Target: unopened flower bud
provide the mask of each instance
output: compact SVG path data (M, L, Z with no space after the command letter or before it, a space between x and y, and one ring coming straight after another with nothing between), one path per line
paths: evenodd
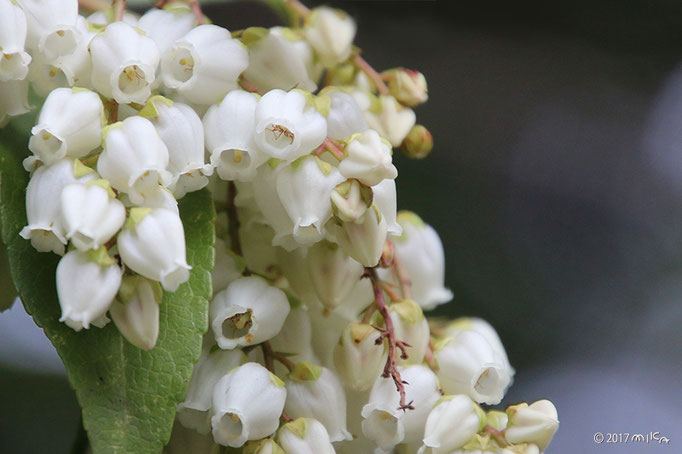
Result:
M349 94L342 91L332 89L326 93L330 100L330 104L329 111L326 117L327 119L328 130L327 135L333 139L340 140L353 135L368 130L368 125L362 110L353 97Z
M407 359L400 358L399 364L419 364L423 361L430 338L430 332L428 323L420 307L416 302L407 299L396 303L392 303L389 307L390 315L394 325L395 333L397 339L410 345L406 347Z
M107 98L114 98L118 103L125 104L133 102L143 104L150 95L160 58L160 52L154 41L124 22L119 21L108 25L103 33L96 35L90 43L90 50L92 58L92 71L91 82L95 89Z
M399 409L400 397L391 378L379 377L372 388L368 402L363 408L361 413L363 418L362 430L365 435L376 442L379 448L389 451L399 443L408 443L423 440L426 421L433 406L440 397L437 378L429 368L421 365L415 365L404 369L400 368L401 379L405 382L406 402L411 402L415 409L403 411Z
M332 309L342 303L358 283L364 272L364 267L359 263L346 255L338 245L327 241L321 241L312 246L309 250L307 257L307 265L311 280L316 293L325 307Z
M94 251L83 252L75 250L67 253L59 262L56 273L57 292L62 312L60 320L76 331L89 328L90 324L94 324L104 316L115 296L121 283L123 271L107 253L104 247Z
M385 71L381 74L384 80L388 82L388 87L391 95L397 99L401 103L407 106L412 107L426 102L428 99L426 79L422 73L418 71L401 68L397 68L391 70Z
M449 395L440 398L428 415L426 422L423 442L425 447L431 448L430 452L434 454L448 454L466 445L472 437L486 425L486 416L482 409L466 395Z
M289 162L309 153L322 144L327 132L326 120L316 109L308 104L306 96L300 90L285 91L277 89L268 92L260 99L256 107L255 116L255 140L258 146L269 156Z
M178 421L185 427L195 430L203 434L211 433L210 411L212 407L212 402L214 386L221 378L240 365L244 359L243 352L236 350L204 349L198 363L195 366L187 390L184 401L178 405L177 412Z
M269 436L277 430L286 398L287 392L282 381L262 366L256 363L247 363L230 372L217 382L214 388L212 405L214 413L211 419L212 433L216 442L224 446L241 447L247 440L256 440Z
M76 248L82 250L96 249L105 244L118 232L125 222L126 215L124 205L115 198L106 180L92 180L86 184L77 183L67 185L61 192L61 214L66 234Z
M248 51L237 41L232 39L230 32L222 27L210 24L197 26L175 42L167 53L163 56L161 65L163 82L168 87L175 90L185 99L193 103L208 105L219 102L229 91L237 88L237 80L240 74L248 66Z
M414 111L409 108L401 106L394 97L387 95L383 95L379 97L376 107L372 106L366 116L369 126L390 142L393 147L398 147L403 141L415 124L416 118Z
M341 222L340 224L333 219L329 224L336 239L346 253L366 267L371 267L376 266L380 259L382 254L387 235L387 228L385 220L374 203L367 211L358 223L354 222Z
M476 402L494 405L500 402L510 382L512 372L497 350L481 335L474 331L464 331L455 337L446 339L441 346L436 347L435 358L439 366L438 377L445 392L449 394L467 394Z
M162 296L162 290L158 282L153 282L139 276L128 276L123 279L117 298L110 307L111 316L120 333L130 342L137 347L144 350L151 350L156 343L159 331L159 306Z
M326 82L328 86L343 86L352 85L358 71L356 66L352 63L344 63L329 69L326 78ZM367 129L365 127L361 130Z
M201 120L194 110L185 104L173 102L160 96L154 96L148 100L146 107L140 113L152 122L168 150L169 156L168 170L173 174L173 182L170 188L176 198L182 198L186 193L195 191L205 187L208 183L206 176L212 173L210 165L205 164L204 155L204 132Z
M284 450L288 454L334 454L335 450L325 426L315 419L306 417L302 417L288 423L279 429L277 439Z
M350 55L356 31L356 26L354 21L348 14L343 11L323 6L312 9L312 12L308 18L304 29L306 38L315 51L322 64L327 67L332 67L346 60Z
M375 328L368 324L353 322L346 326L334 350L334 362L337 372L344 383L356 391L364 391L370 389L382 371L387 358L387 347L383 341L380 345L376 344L378 334Z
M178 215L172 211L161 208L132 208L123 230L119 233L117 242L121 258L126 265L134 271L143 276L153 280L160 281L165 290L173 292L183 283L189 279L189 272L191 268L186 261L186 251L183 225Z
M255 345L268 340L275 336L281 329L290 309L287 297L281 290L268 284L265 280L259 277L251 276L238 279L230 284L227 289L217 294L210 306L210 314L211 326L217 342L221 349L231 349L241 346Z
M336 186L331 195L332 211L334 215L344 222L356 222L361 220L372 204L373 198L373 193L372 189L365 185L354 179L350 179Z
M243 454L287 454L273 439L269 438L264 439L255 441L250 441L245 444L243 448Z
M34 248L40 252L47 252L51 251L60 255L64 253L64 246L66 242L66 230L62 221L61 206L61 195L63 188L72 183L83 183L98 178L98 173L76 160L65 158L49 166L42 166L35 171L28 184L26 196L26 206L28 225L21 230L20 235L31 242Z
M270 157L259 149L254 140L255 122L255 112L259 97L254 94L241 90L233 90L225 96L219 104L211 106L203 117L203 124L206 140L206 148L210 154L211 164L223 180L235 180L245 182L252 181L256 176L258 167Z
M85 156L101 144L101 134L104 121L102 102L97 94L88 90L63 88L58 88L50 93L41 109L37 125L32 128L28 147L44 163L49 165L67 156L78 158Z
M416 124L410 131L403 141L401 147L401 149L407 157L415 159L422 159L429 155L433 147L433 138L430 132L422 124Z
M538 446L541 451L544 451L550 443L559 426L558 415L557 411L553 403L548 400L539 400L529 405L524 403L506 408L509 420L505 434L505 438L511 443L515 444L526 443L532 443Z
M393 179L397 177L397 170L392 161L392 149L390 143L380 137L376 131L369 129L363 132L355 134L346 140L344 151L345 156L338 167L341 174L347 178L355 178L364 184L371 186L378 185L383 179Z
M109 180L113 188L128 194L132 203L141 203L147 194L157 190L159 183L167 187L172 181L172 174L166 170L169 162L169 154L168 149L151 122L143 117L135 116L109 126L104 129L104 148L98 159L97 170L105 178Z
M26 78L31 57L24 49L27 32L27 21L24 11L16 4L10 0L0 0L0 81L17 80L21 80Z
M276 178L276 187L280 200L293 224L293 235L295 240L301 244L307 245L312 244L322 239L324 225L332 215L330 197L333 190L344 179L337 169L315 156L309 155L300 158L279 171Z

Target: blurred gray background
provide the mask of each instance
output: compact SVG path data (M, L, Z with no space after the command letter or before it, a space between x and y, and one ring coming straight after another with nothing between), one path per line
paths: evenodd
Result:
M379 70L401 65L423 71L429 83L430 101L417 109L418 120L432 131L437 145L425 161L410 161L397 154L399 207L416 211L441 234L447 256L447 280L456 300L435 312L446 316L475 315L488 319L498 330L517 371L516 381L503 403L549 398L556 403L562 424L549 453L682 453L682 84L682 3L673 0L617 1L530 2L517 0L508 3L439 1L325 1L348 11L358 20L358 43L367 59ZM68 453L80 418L75 398L57 364L47 359L48 374L34 372L39 345L12 343L32 328L22 322L22 309L15 306L10 315L0 314L0 347L5 363L0 365L0 453ZM278 19L256 4L236 3L204 8L216 23L234 30L249 25L275 25ZM658 431L672 440L670 444L595 444L594 433L646 433Z

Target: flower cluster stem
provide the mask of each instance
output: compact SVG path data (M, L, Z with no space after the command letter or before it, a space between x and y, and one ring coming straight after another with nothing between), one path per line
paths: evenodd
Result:
M496 441L501 447L509 446L510 443L506 440L505 435L505 430L498 430L494 428L494 427L490 425L486 425L483 430L484 433L489 433Z
M118 21L122 20L123 16L126 6L126 0L115 0L114 5L114 21Z
M329 151L336 159L340 161L344 159L344 154L343 147L335 140L329 137L326 137L321 145L317 149L315 152L315 156L319 156L326 151Z

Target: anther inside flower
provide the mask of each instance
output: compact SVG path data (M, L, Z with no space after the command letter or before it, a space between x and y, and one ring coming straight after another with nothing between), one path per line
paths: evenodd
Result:
M42 46L46 54L55 57L67 55L73 52L78 43L78 36L76 31L72 29L59 29L45 36Z
M176 64L172 65L171 70L174 78L180 82L185 82L191 78L193 74L194 60L189 50L185 48L181 48L176 51L175 58Z
M227 338L234 339L246 336L248 340L248 334L253 322L251 318L252 314L252 310L246 310L245 312L236 314L233 316L228 318L223 322L222 329L223 335Z
M122 70L118 80L118 86L122 93L129 95L137 92L147 86L146 75L137 65L129 65Z

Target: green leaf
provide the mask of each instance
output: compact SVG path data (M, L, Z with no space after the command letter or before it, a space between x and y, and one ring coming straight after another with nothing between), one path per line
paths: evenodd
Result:
M212 295L210 273L214 261L214 224L215 214L210 194L205 190L189 194L181 200L180 209L187 241L188 263L193 266L189 282L183 285L174 293L165 293L160 308L160 332L156 347L150 351L142 351L126 341L111 322L104 329L92 328L77 333L58 321L60 314L55 285L55 272L59 256L39 253L17 234L26 222L24 195L28 177L21 164L22 152L10 152L2 146L17 141L17 134L9 127L0 133L0 213L3 225L2 238L7 247L11 273L26 310L43 329L56 348L65 366L83 412L83 419L94 454L109 453L158 454L169 439L177 404L183 400L192 370L192 366L199 358L203 335L208 329L208 299Z

